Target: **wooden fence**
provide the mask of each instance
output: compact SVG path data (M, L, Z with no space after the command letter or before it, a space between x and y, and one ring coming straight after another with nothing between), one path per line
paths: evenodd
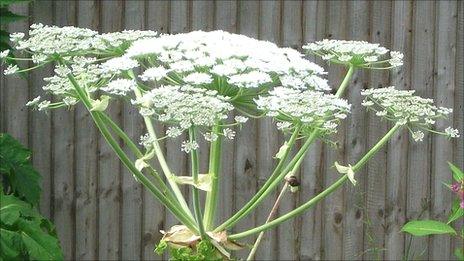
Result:
M47 1L35 0L32 4L15 6L13 10L30 16L30 20L9 25L9 31L26 31L30 23L38 22L59 25L75 25L107 32L129 29L150 29L168 33L221 29L275 42L281 45L299 48L305 43L325 38L364 40L379 43L391 49L405 52L405 64L401 70L390 72L357 72L352 82L348 97L353 104L353 112L336 136L341 149L336 150L321 144L316 144L301 169L302 185L300 192L287 196L279 213L284 213L305 201L339 177L331 166L334 161L354 162L386 132L388 125L362 109L359 91L364 88L394 85L401 89L415 89L419 95L434 98L439 105L454 108L454 126L463 131L464 84L463 79L463 1L192 1L119 1L115 0ZM153 254L153 247L160 237L159 231L175 222L127 172L95 129L87 112L80 107L70 111L56 110L47 115L25 108L25 102L41 93L42 78L51 73L49 68L31 74L25 79L6 77L1 78L1 131L10 133L34 151L33 163L43 176L42 212L54 221L67 259L119 259L128 260L161 258ZM422 143L413 143L405 132L394 137L385 149L378 153L360 173L356 188L348 184L304 215L281 226L267 234L258 253L260 259L400 259L411 242L398 230L407 220L417 218L446 218L453 195L441 183L452 180L445 161L452 161L462 168L464 163L463 138L451 141L441 137L427 135ZM223 165L220 207L221 220L229 216L247 201L270 173L273 165L271 159L282 140L270 121L251 122L239 134L234 143L226 143ZM445 236L413 239L410 250L424 259L450 259L457 242ZM121 105L110 108L110 114L134 139L144 133L141 122L128 107ZM188 167L185 157L179 149L180 140L165 142L166 154L176 173L184 173ZM264 222L272 203L270 199L236 227L235 232ZM328 67L330 84L337 87L344 72L339 67Z

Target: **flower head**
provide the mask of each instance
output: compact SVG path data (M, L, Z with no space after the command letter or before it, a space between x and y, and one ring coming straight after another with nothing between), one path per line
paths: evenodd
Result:
M174 125L182 130L187 129L192 126L203 127L209 127L215 125L217 121L227 118L227 113L233 109L232 105L228 101L228 99L220 95L215 91L196 88L189 86L161 86L146 93L140 98L133 102L144 110L145 115L151 115L160 121Z
M125 96L136 88L136 84L135 81L127 79L117 79L108 83L108 85L100 89L108 93L115 95L121 96Z
M307 44L302 48L323 58L322 59L335 63L348 64L358 67L384 69L397 67L402 65L403 54L399 52L393 51L390 52L387 48L382 47L378 44L369 43L364 41L357 41L335 40L323 39L325 40Z
M407 125L412 132L412 136L415 141L422 141L424 137L424 131L428 131L438 118L447 118L452 111L452 109L441 107L437 107L433 104L433 100L424 98L414 95L415 90L397 90L392 86L390 87L364 90L361 93L365 98L362 104L371 110L375 111L376 115L393 122L403 125ZM448 127L443 134L449 137L459 137L458 130Z
M142 73L142 79L160 81L164 84L177 85L187 84L198 87L217 90L220 94L232 97L237 94L237 89L253 89L276 86L287 80L283 77L291 77L295 79L301 79L297 85L294 79L291 87L305 89L326 90L330 89L325 80L319 77L325 73L321 67L305 59L302 54L295 50L288 48L280 48L272 43L222 31L205 32L201 31L172 35L163 35L157 38L143 39L136 41L127 49L126 56L148 65L148 69Z
M340 99L333 95L317 91L307 90L303 91L284 87L277 87L269 92L269 95L261 95L256 101L258 108L266 112L268 116L274 117L278 122L278 129L287 129L298 124L303 125L303 132L310 133L313 129L318 129L324 133L331 133L335 132L339 121L347 116L350 111L350 106L346 100Z

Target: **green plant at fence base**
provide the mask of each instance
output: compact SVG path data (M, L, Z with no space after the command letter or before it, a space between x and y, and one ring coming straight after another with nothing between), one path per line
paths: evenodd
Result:
M303 47L308 52L319 56L333 64L338 64L346 67L346 75L335 94L329 94L331 89L324 77L324 69L306 59L302 53L290 48L281 48L272 43L222 31L200 32L172 35L159 35L151 31L127 31L102 34L84 28L47 26L36 24L31 26L28 39L17 34L12 37L14 48L29 56L22 58L12 58L8 51L0 53L0 57L7 61L30 59L36 66L24 70L12 65L5 69L5 74L24 72L50 64L55 64L55 74L45 79L46 84L43 89L53 96L52 100L37 97L26 104L38 110L49 110L82 104L89 112L99 130L112 149L138 182L142 183L181 223L170 228L156 248L158 254L168 249L173 259L186 259L231 258L230 252L244 248L236 240L264 232L304 212L339 188L348 180L355 186L355 174L400 130L409 130L416 141L423 140L426 131L450 137L459 137L458 131L450 127L443 132L432 129L435 121L447 118L451 109L433 106L433 101L416 96L410 91L399 91L393 87L365 90L361 93L365 98L362 105L392 124L392 128L354 165L333 162L341 177L322 192L293 210L274 219L272 212L264 224L235 234L226 234L234 225L255 210L279 185L285 184L283 194L290 179L295 186L296 174L311 146L317 140L333 143L330 138L340 124L350 113L351 105L343 98L357 69L387 70L402 65L402 54L374 44L364 42L329 40L308 44ZM221 177L222 144L238 136L237 129L246 128L249 118L257 119L270 116L276 123L278 129L288 137L275 156L277 164L273 172L254 196L232 216L218 224L216 218ZM105 112L114 100L126 101L137 109L144 122L147 133L140 138L139 147ZM172 172L159 143L163 139L180 137L186 131L189 139L182 142L180 149L190 155L190 175ZM204 143L210 144L208 173L199 173L200 158ZM180 191L179 186L191 186L193 212ZM166 134L155 133L155 123L166 126ZM261 240L256 240L248 259L252 260ZM303 142L295 154L291 153L299 139ZM150 164L154 157L160 165L159 171ZM234 118L230 117L232 111L238 112ZM122 146L126 146L131 153L126 153ZM206 196L203 205L201 194ZM274 207L280 204L280 196Z
M410 221L403 226L401 230L413 236L445 235L455 236L460 242L461 240L461 245L456 247L454 253L458 260L464 260L464 248L462 245L464 242L464 226L459 233L451 225L464 217L464 172L449 162L450 171L451 170L454 183L446 186L456 195L456 197L453 202L451 210L447 221L443 222L434 220L414 220ZM408 247L405 260L413 259L410 252Z
M30 161L31 153L8 134L0 133L0 171L2 184L0 188L0 260L62 260L63 256L54 226L49 220L40 215L37 209L40 198L40 175L33 168Z

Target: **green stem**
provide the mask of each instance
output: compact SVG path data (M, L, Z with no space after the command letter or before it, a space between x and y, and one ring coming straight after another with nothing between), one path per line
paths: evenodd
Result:
M110 127L124 142L127 145L137 158L139 158L143 157L143 154L133 142L127 135L110 117L104 113L99 113L104 123Z
M218 136L216 140L212 141L210 145L209 166L209 173L207 174L211 176L211 191L207 192L205 203L205 212L203 218L203 223L207 231L211 230L214 225L214 221L215 213L217 205L219 190L219 176L221 155L222 137ZM219 123L213 127L212 130L213 133L220 133L222 128Z
M102 118L103 122L113 130L119 137L123 139L125 143L126 143L137 158L143 157L143 154L138 148L126 134L109 116L102 112L95 112ZM156 184L161 190L172 202L181 207L177 199L170 189L167 187L165 183L162 179L157 171L153 167L149 166L148 168L153 177L155 178Z
M117 141L114 139L98 113L91 111L92 107L91 103L86 93L79 85L72 74L68 74L68 78L76 90L80 98L88 111L89 111L92 118L105 139L113 150L117 155L121 161L137 179L139 181L164 205L186 226L193 231L198 231L195 225L183 211L179 209L171 202L152 184L150 180L146 177L139 171L137 169L119 145Z
M192 186L192 192L193 206L195 218L199 228L200 235L203 240L207 238L203 224L202 220L201 205L199 195L199 190L196 186ZM199 148L195 149L192 149L190 153L191 159L191 173L193 180L194 184L197 184L198 180L199 172L199 161L198 152ZM195 127L193 126L189 128L189 141L192 143L196 143L196 134Z
M323 199L334 191L338 188L348 179L347 175L344 175L337 180L337 181L322 192L304 204L299 207L276 219L270 222L246 231L239 233L228 236L230 240L235 240L251 235L261 232L274 227L287 220L299 215ZM364 155L362 159L355 164L352 168L354 172L355 172L362 168L366 164L368 160L372 158L374 154L380 150L388 141L397 130L401 128L401 125L397 124L392 128L391 128L385 136L378 142Z
M350 65L348 70L344 78L337 91L335 95L340 98L341 97L342 97L345 91L348 86L349 83L355 71L355 67L351 65Z
M297 126L288 143L287 142L288 147L284 154L280 160L276 168L269 178L260 190L254 195L252 199L245 204L239 211L226 221L215 229L214 231L217 232L224 230L231 227L237 223L240 219L244 217L252 211L271 191L274 187L278 185L281 180L291 169L298 159L304 155L309 146L316 137L309 137L308 139L292 160L283 171L281 171L291 149L292 148L299 133L301 126Z
M147 128L148 133L153 140L153 147L155 151L155 154L161 167L166 178L172 190L178 201L184 210L189 216L193 218L193 216L187 204L183 195L174 179L171 177L175 175L171 171L167 163L158 141L157 136L152 123L151 119L147 116L143 116L144 122ZM134 92L137 98L140 98L142 95L141 91L137 88L135 88Z

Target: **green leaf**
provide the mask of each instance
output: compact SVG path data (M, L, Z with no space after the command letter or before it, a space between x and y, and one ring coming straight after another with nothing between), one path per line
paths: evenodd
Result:
M0 228L0 249L2 250L0 256L2 258L5 260L17 260L21 259L19 257L21 253L22 241L19 233L6 229Z
M7 181L14 193L16 195L32 204L37 205L40 199L40 191L41 193L40 182L41 177L33 168L30 160L31 152L25 148L17 141L8 134L0 134L0 173Z
M460 201L459 199L455 199L453 202L453 204L451 212L448 219L447 224L449 224L454 221L458 219L459 218L464 216L464 209L460 207Z
M31 205L21 200L13 195L4 195L2 192L0 195L0 219L1 223L8 225L13 225L18 220L21 215L27 217L40 217L31 207Z
M401 231L409 233L415 236L421 236L441 234L448 234L457 235L456 231L450 226L442 222L431 220L413 220L404 225Z
M459 260L464 261L464 248L456 248L454 252L454 254L457 258Z
M454 165L452 163L448 162L449 168L451 169L453 176L453 177L455 181L460 182L464 181L464 172Z
M0 24L2 24L2 25L18 21L28 18L27 16L26 16L15 14L9 11L5 8L0 8Z
M40 260L63 260L63 255L59 243L58 239L46 233L38 226L34 223L24 219L19 222L18 226L22 229L21 237L23 241L27 251L31 259Z

